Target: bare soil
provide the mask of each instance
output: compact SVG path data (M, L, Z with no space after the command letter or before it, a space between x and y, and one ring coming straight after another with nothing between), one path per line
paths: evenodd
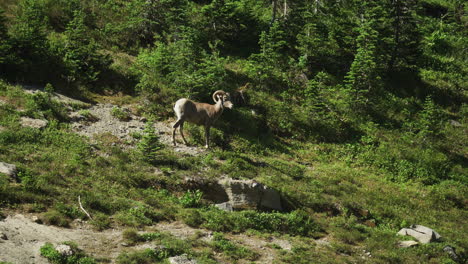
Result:
M8 216L0 222L0 232L6 236L6 239L0 239L0 261L18 264L28 264L32 263L43 264L49 263L44 257L40 256L40 248L46 243L51 243L57 245L66 241L70 241L75 243L88 254L92 257L114 263L119 254L125 251L129 252L146 248L154 248L155 244L151 242L132 246L126 245L122 237L122 229L117 229L107 230L100 232L93 230L88 223L81 221L74 221L71 228L64 228L39 224L32 220L33 214L13 214ZM253 236L242 234L231 234L228 238L259 253L260 257L256 261L256 263L272 263L276 255L276 251L267 245L275 244L286 250L290 250L292 246L290 242L286 240L277 238L271 238L263 239ZM169 223L161 223L148 227L147 230L166 232L180 239L187 239L196 237L209 242L212 236L212 232L204 229L196 229L179 222L173 222Z

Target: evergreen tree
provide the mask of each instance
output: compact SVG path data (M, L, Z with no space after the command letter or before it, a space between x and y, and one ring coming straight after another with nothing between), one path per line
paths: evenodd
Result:
M37 82L44 81L49 73L48 46L46 35L47 18L46 18L43 7L38 1L32 0L23 0L18 4L19 7L15 22L12 27L11 32L12 52L17 56L17 60L13 62L14 64L9 66L9 71L14 73L18 79L34 80Z
M87 34L88 30L84 22L85 14L81 11L75 11L74 17L67 26L65 33L66 39L65 47L64 48L63 61L67 69L66 77L68 82L74 82L76 81L86 83L90 83L96 81L98 78L101 70L108 66L111 62L109 57L99 53L100 45L91 37Z
M4 12L1 8L0 11L0 66L1 72L5 72L4 65L4 64L8 63L9 52L11 47L9 41L9 37L7 33L7 29L5 24L6 20L5 15L4 17Z
M362 110L368 102L369 96L377 90L380 84L380 76L378 75L376 57L376 49L377 33L373 28L374 21L372 20L363 19L362 23L358 29L359 33L357 40L357 49L355 57L350 69L350 70L346 76L346 87L350 93L350 102L355 109Z

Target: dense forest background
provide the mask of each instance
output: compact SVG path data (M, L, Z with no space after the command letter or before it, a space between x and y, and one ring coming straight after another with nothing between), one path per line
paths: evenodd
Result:
M214 144L231 162L230 166L239 168L239 177L253 177L249 171L255 170L246 157L279 157L290 162L309 159L319 163L344 162L347 166L380 175L389 184L414 186L429 191L434 203L461 209L457 214L461 220L466 213L466 200L468 144L467 122L468 53L467 4L460 0L379 0L373 1L339 0L330 1L314 0L122 0L108 1L86 0L1 0L0 5L0 77L4 83L46 86L63 93L83 98L92 98L92 94L129 95L138 99L142 113L158 121L173 117L172 105L178 98L185 97L209 103L213 91L220 89L236 94L240 91L245 95L233 111L225 111L213 135ZM401 214L374 204L376 218L388 227L396 228L406 222ZM280 188L293 199L312 199L302 192ZM315 201L302 204L308 209L320 211L324 203ZM382 256L383 261L401 261L396 254ZM455 244L467 247L466 238L457 237ZM52 113L47 118L61 122L67 121ZM271 178L269 185L281 185ZM289 159L280 153L293 153ZM196 137L197 129L192 127L192 134Z

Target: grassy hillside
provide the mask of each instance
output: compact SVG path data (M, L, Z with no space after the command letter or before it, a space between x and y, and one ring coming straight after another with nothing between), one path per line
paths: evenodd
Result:
M18 166L18 182L0 173L0 209L4 212L32 212L40 215L45 223L66 227L75 219L89 220L97 232L111 228L126 229L126 239L135 243L156 239L168 248L161 256L149 251L120 254L118 263L154 263L185 252L203 264L218 261L245 263L259 259L258 252L230 241L230 235L244 233L257 238L275 236L290 240L294 248L289 251L270 246L276 253L274 263L457 263L442 250L447 245L455 247L461 264L467 257L467 168L467 57L466 5L459 1L352 1L190 1L186 0L128 1L21 0L1 2L0 10L0 160ZM133 113L153 122L172 120L172 104L181 96L209 103L212 92L220 89L236 94L241 88L247 99L224 113L212 131L213 148L198 155L183 154L162 143L157 132L150 126L140 133L132 134L134 141L126 142L110 134L98 134L91 140L73 132L70 111L79 111L91 124L96 117L89 116L88 105L108 102L129 107ZM287 204L287 210L280 212L252 210L229 212L218 210L203 193L187 184L184 179L195 176L213 182L223 175L237 179L252 179L278 190ZM140 236L130 227L142 230L161 221L180 221L193 228L204 228L216 232L211 243L195 240L180 240L161 234ZM396 247L398 242L406 239L395 235L398 230L412 224L430 226L444 237L442 241L405 249ZM192 145L203 146L203 128L187 124L188 139ZM27 128L20 125L21 116L44 119L49 122L44 129ZM81 99L85 104L59 102L53 95L53 90ZM23 88L27 84L45 88L43 93L28 94ZM90 220L78 206L77 196L94 219ZM330 241L326 247L319 246L317 239ZM124 115L116 110L114 116Z

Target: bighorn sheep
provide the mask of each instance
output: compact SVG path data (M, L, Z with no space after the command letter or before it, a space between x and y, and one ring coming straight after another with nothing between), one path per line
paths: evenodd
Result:
M176 147L175 135L177 127L180 127L180 133L185 144L188 145L183 133L183 126L185 121L199 125L203 125L205 128L205 147L209 149L209 143L210 129L212 125L219 117L222 113L225 107L231 109L232 109L233 105L230 98L230 94L220 90L213 93L212 97L215 103L214 105L203 103L195 102L185 98L180 99L175 103L174 110L177 116L177 120L173 127L173 143Z

